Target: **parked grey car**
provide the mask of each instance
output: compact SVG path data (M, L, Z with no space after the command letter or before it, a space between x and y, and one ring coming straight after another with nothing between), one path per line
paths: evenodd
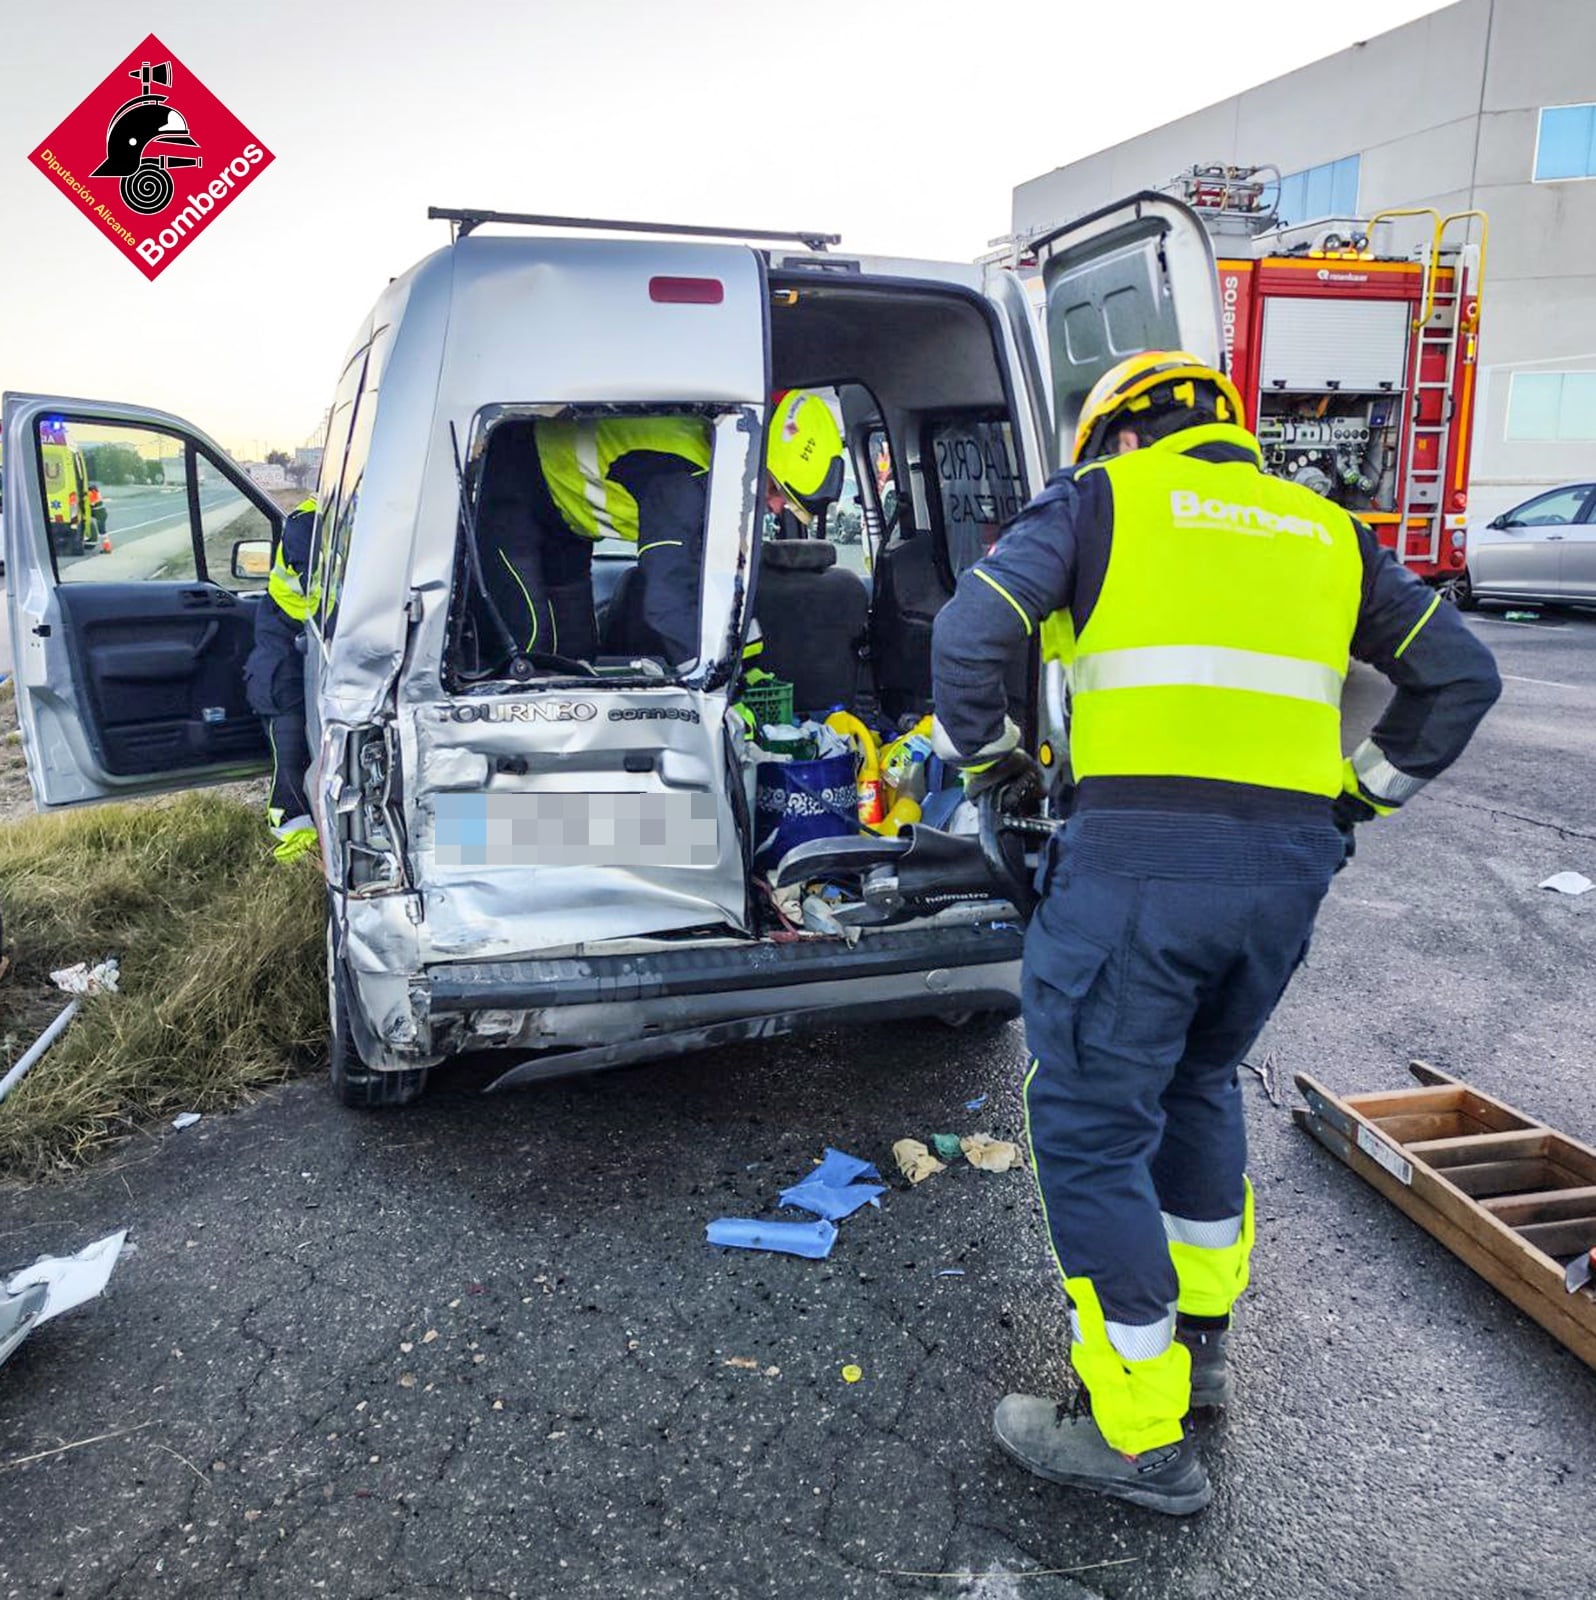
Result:
M1041 487L1093 381L1131 348L1182 346L1217 364L1223 346L1212 248L1196 215L1168 197L1144 193L1035 242L1049 300L1045 351L1024 288L1010 270L745 243L485 234L458 213L459 237L390 283L361 327L337 378L323 458L305 666L313 765L308 782L326 880L332 1082L351 1105L399 1104L416 1096L428 1070L467 1048L519 1052L503 1083L606 1067L815 1026L1017 1011L1021 936L1013 906L1029 892L1024 833L918 827L902 837L822 836L761 863L744 722L734 713L755 623L764 633L763 671L797 682L840 616L858 616L846 661L878 726L909 728L930 709L930 625L970 556L956 537L971 474L940 474L938 458L987 461L1000 449L1022 493ZM37 803L52 808L235 779L265 770L266 746L239 679L268 547L221 554L241 496L276 530L282 515L217 444L185 420L134 406L42 396L5 396L6 536L20 725ZM599 647L575 660L551 644L516 644L489 595L505 547L486 548L485 520L526 510L493 463L550 419L690 417L710 446L697 657L664 661L633 629L636 549L598 544L582 601ZM161 532L164 565L132 575L104 556L60 566L51 554L36 468L41 422L158 433L164 459L188 462L190 524ZM871 586L827 560L764 559L764 442L773 391L818 386L834 389L873 539ZM1035 748L1058 736L1036 658L1011 703ZM898 511L884 518L874 449L885 435Z
M1531 498L1480 527L1469 528L1466 571L1453 588L1454 598L1465 607L1481 600L1556 602L1596 605L1596 481L1566 485Z

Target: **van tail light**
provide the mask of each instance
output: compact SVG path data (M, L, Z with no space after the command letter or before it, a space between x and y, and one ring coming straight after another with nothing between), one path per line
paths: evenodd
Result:
M332 837L323 840L330 873L351 896L362 897L404 889L403 833L394 773L395 748L390 726L373 723L349 730L340 753L330 740L323 752L323 772L330 762L337 776L327 787L328 815L322 819Z
M724 301L724 286L721 280L701 277L654 276L649 279L649 295L652 302L661 303L717 305Z

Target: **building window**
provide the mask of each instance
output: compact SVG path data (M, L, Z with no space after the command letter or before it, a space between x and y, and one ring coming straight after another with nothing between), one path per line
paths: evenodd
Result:
M1278 211L1278 225L1293 225L1330 217L1351 217L1357 215L1361 157L1354 155L1321 164L1281 178Z
M1596 177L1596 103L1543 108L1540 113L1534 168L1534 181L1549 181Z
M1517 442L1555 443L1596 441L1596 372L1519 372L1512 375L1506 430L1506 440Z

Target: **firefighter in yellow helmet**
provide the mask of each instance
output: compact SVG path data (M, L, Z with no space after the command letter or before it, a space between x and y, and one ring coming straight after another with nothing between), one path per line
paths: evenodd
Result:
M1317 909L1360 821L1393 812L1456 758L1501 689L1493 659L1452 609L1383 550L1368 527L1308 489L1267 476L1233 384L1190 353L1149 351L1113 367L1086 397L1075 438L1075 465L1057 474L963 578L935 623L933 658L938 751L964 766L967 792L1036 786L1037 772L1006 712L1005 668L1041 642L1064 663L1071 696L1072 801L1039 871L1040 900L1027 932L1021 991L1031 1060L1023 1091L1035 1171L1070 1310L1070 1358L1081 1385L1070 1408L1038 1396L1008 1395L993 1417L998 1445L1041 1477L1178 1515L1201 1509L1212 1490L1184 1420L1191 1407L1224 1405L1232 1389L1225 1345L1233 1304L1247 1284L1254 1223L1238 1068L1305 954ZM1339 702L1350 655L1378 667L1397 690L1371 736L1342 760Z
M819 505L838 498L844 478L844 445L830 406L816 393L792 389L776 396L767 438L767 508L775 515L787 510L806 528L813 522Z
M274 762L267 814L268 825L276 841L274 856L288 862L314 848L317 837L306 794L305 779L311 761L307 733L302 639L305 625L318 599L310 573L317 500L313 495L299 503L285 520L273 558L267 592L255 607L253 644L242 669L248 704L264 723Z

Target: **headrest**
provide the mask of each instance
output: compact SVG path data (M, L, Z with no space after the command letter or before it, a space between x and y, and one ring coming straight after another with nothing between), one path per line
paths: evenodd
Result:
M834 566L838 555L835 545L823 539L779 539L767 541L763 547L761 559L765 566L774 570L812 572L824 571Z

